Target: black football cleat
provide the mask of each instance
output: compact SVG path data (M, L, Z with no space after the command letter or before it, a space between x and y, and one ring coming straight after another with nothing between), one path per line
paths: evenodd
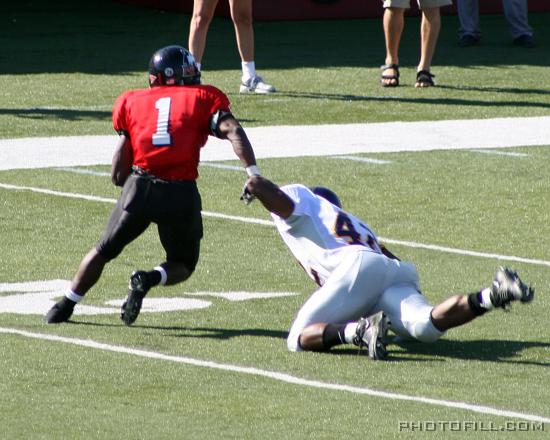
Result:
M132 325L136 320L141 310L143 299L150 289L150 286L148 281L146 272L142 271L134 271L130 278L128 295L126 300L122 305L120 318L128 326Z
M47 324L55 324L62 323L68 321L74 311L74 307L76 303L66 298L64 298L56 303L47 313L44 318Z

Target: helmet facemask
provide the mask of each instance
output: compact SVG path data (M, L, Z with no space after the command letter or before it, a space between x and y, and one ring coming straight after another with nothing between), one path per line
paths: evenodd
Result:
M167 85L191 85L200 84L200 72L193 56L183 47L174 45L165 47L158 50L154 53L149 63L149 83L151 87Z

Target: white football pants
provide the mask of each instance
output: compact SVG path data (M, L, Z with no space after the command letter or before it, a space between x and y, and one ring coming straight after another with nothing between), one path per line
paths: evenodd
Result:
M433 308L419 291L419 281L416 269L412 264L391 259L368 250L354 250L347 253L338 267L321 287L310 296L300 309L291 327L287 341L288 350L300 352L299 337L304 328L315 323L325 323L344 324L383 310L390 320L390 329L402 337L412 337L424 342L435 341L443 334L433 326L430 315Z

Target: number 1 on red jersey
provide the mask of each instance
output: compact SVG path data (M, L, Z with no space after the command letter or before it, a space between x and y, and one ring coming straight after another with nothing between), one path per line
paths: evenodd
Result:
M171 102L171 97L165 97L157 100L154 107L158 110L157 127L157 131L152 136L152 144L156 146L171 146L171 137L168 131L169 129L169 122Z

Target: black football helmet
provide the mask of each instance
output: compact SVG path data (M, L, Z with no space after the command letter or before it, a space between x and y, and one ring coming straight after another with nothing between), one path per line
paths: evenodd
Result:
M152 56L149 63L149 83L151 87L165 85L191 85L200 84L200 73L195 60L191 53L186 49L181 46L175 45L170 45L162 48L156 51Z
M312 187L311 190L316 195L325 199L331 203L339 208L343 208L342 207L339 197L331 190L327 188L317 186L319 187Z

